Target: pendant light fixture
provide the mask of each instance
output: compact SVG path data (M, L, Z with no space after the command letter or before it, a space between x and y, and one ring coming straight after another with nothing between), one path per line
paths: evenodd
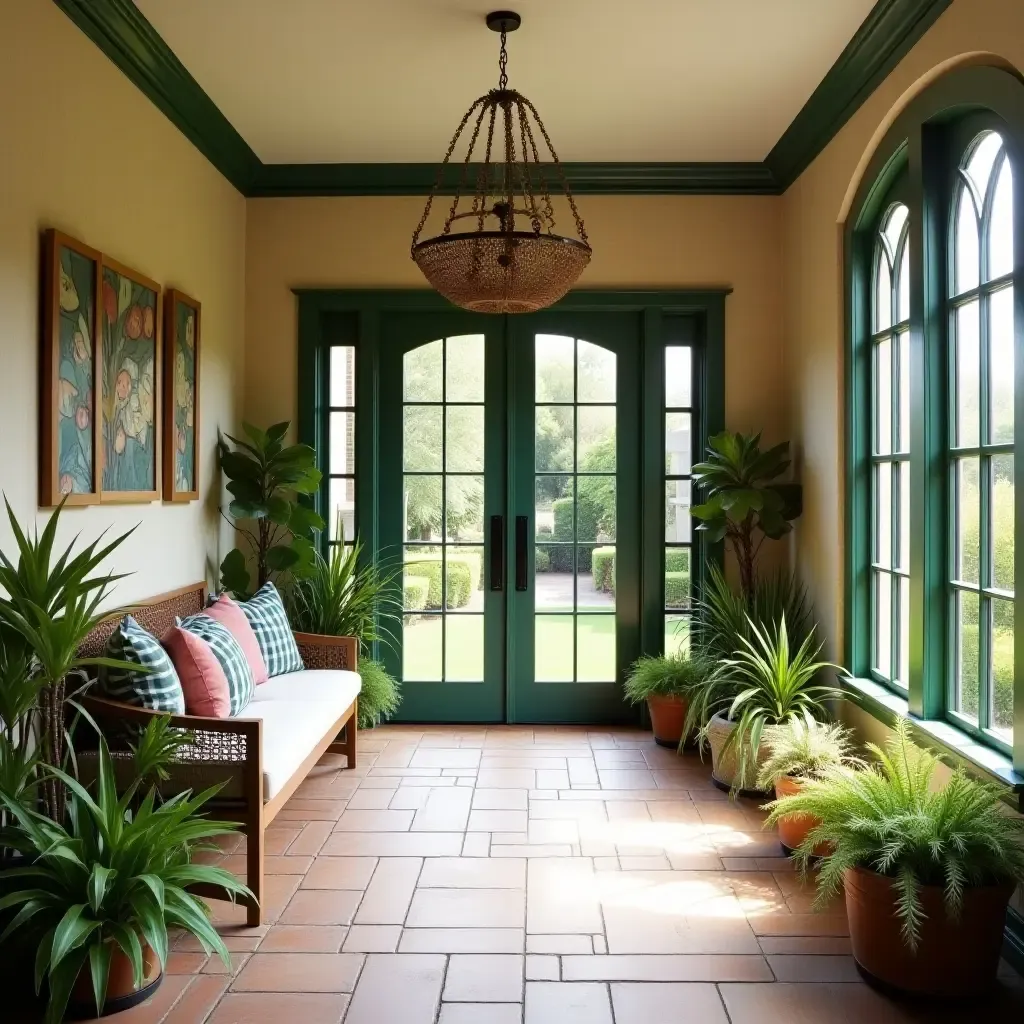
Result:
M589 262L592 252L583 223L545 126L531 101L508 85L506 37L521 26L520 15L502 10L487 15L487 26L500 34L499 86L476 100L463 117L438 170L437 179L412 238L412 257L432 287L458 306L480 313L523 313L545 308L560 299L574 285ZM472 122L469 142L453 200L440 235L423 241L419 240L459 139ZM565 196L575 221L577 238L556 234L549 178L554 178L555 191ZM483 136L483 161L474 169L471 160ZM536 132L540 134L551 160L542 162ZM475 184L469 186L470 175L475 173Z

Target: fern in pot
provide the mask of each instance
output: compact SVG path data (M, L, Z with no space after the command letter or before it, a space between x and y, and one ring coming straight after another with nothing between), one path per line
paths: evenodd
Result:
M791 648L786 620L784 616L772 632L747 619L751 638L739 637L740 647L735 656L722 661L716 681L701 698L695 711L706 723L701 731L701 738L707 740L712 752L713 779L719 786L735 792L752 789L768 749L762 742L797 718L822 717L825 702L843 696L837 688L817 681L822 670L838 667L818 660L822 645L815 646L813 629L795 651Z
M704 685L716 670L714 664L702 655L681 652L673 655L645 656L634 663L625 684L625 696L633 705L646 702L650 714L655 741L660 745L674 747L681 743L685 734L684 728L687 716L689 695L694 688Z
M756 788L767 791L774 790L777 799L800 792L806 779L819 778L829 770L842 766L859 766L864 763L853 755L853 743L850 731L839 723L821 723L808 714L802 718L794 718L787 726L764 738L768 755L761 765ZM777 824L779 838L785 852L790 855L803 844L809 832L820 823L818 819L805 814L786 814L779 818ZM814 856L826 856L832 849L823 842L814 848Z
M767 822L773 823L792 813L814 816L819 822L795 852L805 869L820 843L831 847L818 872L818 902L823 905L844 889L853 955L864 972L892 987L914 993L945 997L975 995L994 985L1001 950L1007 906L1015 887L1024 882L1024 820L1006 811L996 789L956 769L943 787L936 786L937 757L912 745L907 722L901 719L885 750L868 744L877 762L861 770L837 765L804 782L800 792L774 802Z
M49 994L44 1024L60 1024L70 1001L76 1013L88 1015L117 1012L144 1000L159 985L168 954L168 931L172 926L194 934L208 953L217 952L229 967L228 950L207 917L205 906L187 890L196 885L215 886L233 895L249 894L247 888L225 869L192 862L206 840L235 831L233 824L204 818L202 810L219 786L195 796L187 790L160 802L155 781L143 791L144 780L160 775L160 760L181 744L167 730L166 719L158 718L149 724L135 752L135 780L120 797L115 790L113 762L105 740L100 736L95 793L56 767L46 769L68 788L67 824L59 824L27 807L6 792L0 792L0 800L16 821L11 838L33 863L6 873L7 888L15 888L0 900L0 908L18 911L0 937L0 943L19 931L27 933L36 947L35 982L37 994L46 980Z

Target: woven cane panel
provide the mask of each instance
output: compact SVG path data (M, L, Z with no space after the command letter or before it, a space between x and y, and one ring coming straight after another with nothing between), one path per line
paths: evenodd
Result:
M159 639L174 625L178 617L182 618L201 612L205 605L205 585L198 585L163 599L158 598L153 601L123 609L99 623L80 646L79 653L81 657L97 657L101 655L110 636L126 611L131 614L142 627Z
M297 644L306 669L352 670L354 667L350 658L350 646L346 644L322 644L306 641L297 637Z

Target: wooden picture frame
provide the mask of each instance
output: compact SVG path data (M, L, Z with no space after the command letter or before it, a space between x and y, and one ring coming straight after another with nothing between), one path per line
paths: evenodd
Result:
M102 275L102 253L55 229L48 229L43 236L42 324L40 354L39 447L39 500L41 507L52 507L63 501L70 505L86 505L100 502L99 383L100 300Z
M100 501L112 503L150 502L159 498L161 476L162 290L159 284L118 262L102 256L100 296L100 338L97 351L98 380L97 434Z
M188 502L199 498L200 364L201 334L201 303L178 289L168 288L164 295L163 484L163 500L169 502Z

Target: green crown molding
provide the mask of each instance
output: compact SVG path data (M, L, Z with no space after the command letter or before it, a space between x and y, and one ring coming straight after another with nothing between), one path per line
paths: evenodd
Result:
M53 0L103 52L182 132L190 141L238 190L244 193L261 165L259 158L225 117L131 0Z
M211 100L131 0L53 0L87 36L128 76L238 190L248 197L363 195L424 195L435 182L435 164L264 164ZM877 86L953 0L878 0L868 17L764 162L618 163L572 163L564 166L571 189L580 194L781 194L816 157ZM443 192L453 192L461 168L451 168L442 183Z
M577 194L776 194L779 190L770 170L761 162L743 163L563 163L568 186ZM432 164L412 163L354 164L262 164L246 194L253 197L368 195L426 195L436 182L437 166ZM463 164L447 166L439 192L453 194L463 173ZM478 164L471 164L465 179L471 192L477 179ZM552 188L557 176L552 165L545 165L547 179Z
M823 150L877 87L948 7L953 0L879 0L812 95L765 159L783 193Z

